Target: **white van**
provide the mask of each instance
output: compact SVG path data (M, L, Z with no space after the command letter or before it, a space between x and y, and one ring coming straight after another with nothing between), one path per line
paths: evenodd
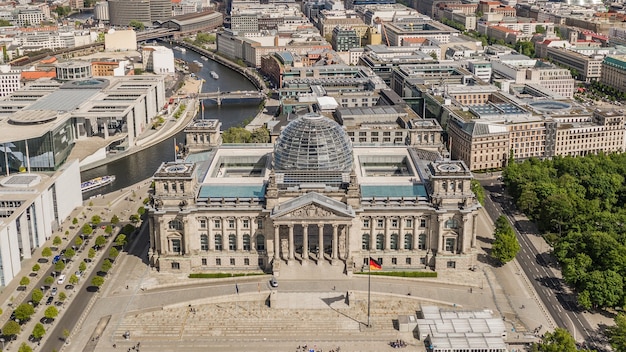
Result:
M66 277L67 276L63 274L61 275L60 275L57 281L58 284L63 284L65 281Z

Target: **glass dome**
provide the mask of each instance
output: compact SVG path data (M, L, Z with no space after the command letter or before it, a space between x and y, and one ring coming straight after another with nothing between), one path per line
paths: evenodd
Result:
M318 114L306 114L289 123L281 133L274 148L274 166L276 170L303 171L326 171L351 172L353 160L351 142L346 133L340 125L334 121Z

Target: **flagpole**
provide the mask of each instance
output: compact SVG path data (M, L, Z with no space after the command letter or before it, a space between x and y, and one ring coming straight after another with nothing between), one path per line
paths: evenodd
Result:
M371 256L368 256L368 297L367 316L367 328L371 327L370 322L370 312L371 292Z
M174 138L174 162L178 161L177 160L177 153L176 148L177 144L176 142L176 138Z

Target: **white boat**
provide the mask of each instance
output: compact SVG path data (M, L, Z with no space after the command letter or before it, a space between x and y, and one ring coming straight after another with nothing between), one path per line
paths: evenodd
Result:
M86 192L112 183L116 178L116 176L112 175L108 175L106 176L98 177L81 183L81 192Z
M214 71L210 71L210 76L211 74L212 78L217 80L218 78L219 80L219 75Z
M183 53L187 52L186 51L186 49L184 48L180 48L180 51Z
M208 61L208 58L204 56L201 56L201 59L204 61Z
M180 46L176 46L172 48L177 51L182 51L183 48L179 47Z
M199 67L202 68L203 66L203 64L197 60L194 60L193 63Z

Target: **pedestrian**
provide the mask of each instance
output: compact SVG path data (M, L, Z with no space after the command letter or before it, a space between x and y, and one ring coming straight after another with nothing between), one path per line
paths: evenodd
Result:
M236 293L237 295L239 292L238 284L235 285Z
M114 350L116 348L116 344L114 342L113 346Z

